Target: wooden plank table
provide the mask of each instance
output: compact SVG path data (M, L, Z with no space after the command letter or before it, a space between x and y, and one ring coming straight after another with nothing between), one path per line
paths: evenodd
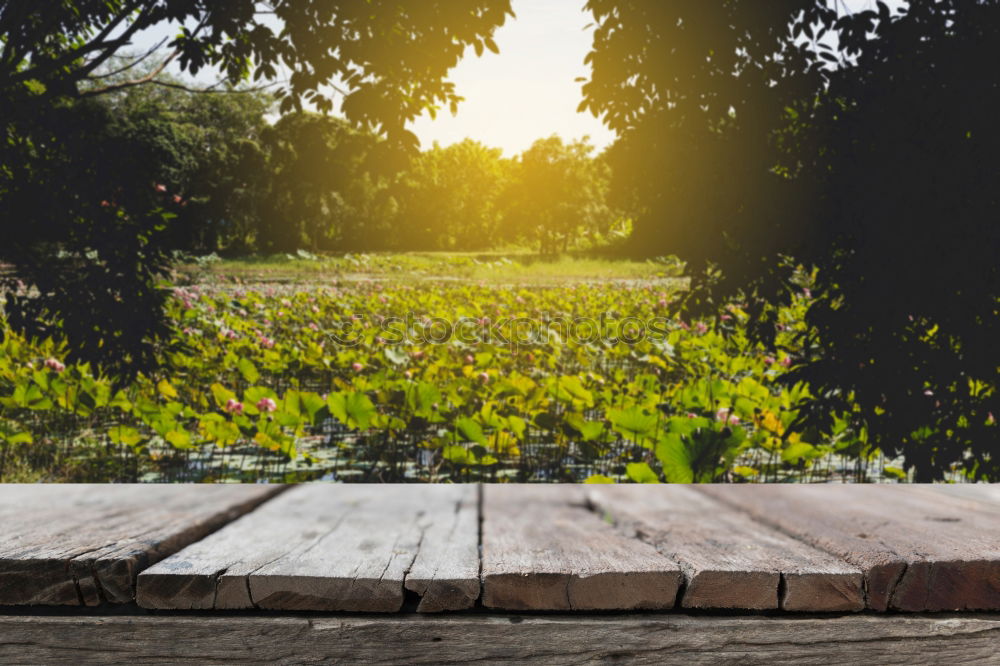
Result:
M620 485L595 487L589 493L592 503L621 527L653 545L663 554L679 564L684 573L684 589L680 605L685 608L711 608L829 612L857 611L864 609L863 578L860 569L809 545L791 538L685 486L658 486Z
M318 484L297 487L198 543L192 545L138 575L138 605L154 609L263 609L390 612L401 610L407 589L420 596L421 611L455 610L472 607L479 595L477 486L351 485Z
M280 487L244 486L0 485L0 605L97 605L103 602L126 603L134 599L136 573L201 538L281 491Z
M765 486L704 486L696 489L795 538L838 557L864 571L868 607L874 610L927 611L1000 609L1000 514L995 507L943 492L929 493L926 488L901 486L830 485L801 487L769 485Z
M976 489L868 486L463 486L314 484L288 488L247 486L0 486L0 606L132 604L151 609L189 612L205 610L363 612L503 610L524 612L704 610L842 613L864 611L1000 611L1000 504Z
M621 535L586 506L582 488L578 486L508 486L484 487L482 576L483 580L483 603L486 607L510 610L610 610L665 609L674 607L681 578L679 566L646 544Z

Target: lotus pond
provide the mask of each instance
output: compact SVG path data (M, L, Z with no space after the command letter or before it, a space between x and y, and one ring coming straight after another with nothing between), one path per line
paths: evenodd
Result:
M794 346L809 290L780 312L777 355L748 342L743 330L746 316L738 303L725 304L711 320L693 321L669 313L679 287L668 279L527 286L405 280L317 280L308 284L248 285L213 277L210 281L173 289L169 307L175 335L160 351L160 371L121 388L86 365L69 363L60 340L26 340L4 329L0 355L0 479L68 481L505 481L654 482L880 480L905 476L838 417L830 433L805 432L793 427L808 386L782 384L778 380L804 351Z

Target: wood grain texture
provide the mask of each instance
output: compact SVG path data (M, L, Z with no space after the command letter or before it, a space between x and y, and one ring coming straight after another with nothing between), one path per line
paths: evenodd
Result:
M703 608L837 612L862 610L864 606L861 570L839 559L749 519L746 515L683 486L596 486L588 491L592 503L628 533L634 534L653 545L663 554L679 564L684 574L685 586L680 604L686 608Z
M465 486L444 486L445 490L437 491L446 505L444 511L451 511L451 516L440 511L440 517L426 523L419 550L405 578L406 589L420 596L417 612L435 612L461 610L473 607L480 595L479 520L479 487Z
M868 607L875 610L928 611L1000 609L1000 516L993 507L983 507L968 501L904 486L848 486L827 485L798 487L782 486L699 486L698 491L723 501L784 532L850 562L864 571Z
M0 490L0 605L97 605L102 602L125 603L134 599L136 575L143 569L199 539L279 492L281 488L257 486L75 485L1 485Z
M680 571L676 564L658 554L655 549L640 541L622 536L586 507L582 488L575 486L497 486L484 487L482 539L483 604L488 607L510 610L553 610L660 609L674 607L680 579Z
M968 483L970 484L919 484L912 487L931 494L948 496L954 499L960 499L975 503L979 510L992 508L1000 512L1000 484Z
M478 531L475 486L319 485L299 486L208 538L189 547L139 576L137 601L141 607L164 609L262 609L394 612L403 607L405 581L412 572L409 588L422 596L421 611L440 611L471 607L478 595Z
M302 663L443 664L493 663L563 665L610 663L661 664L801 664L823 666L838 664L996 664L1000 632L1000 616L875 616L868 614L832 618L784 617L695 617L671 614L506 616L502 615L296 616L213 616L184 614L168 616L64 617L0 616L0 663L91 664L298 664Z

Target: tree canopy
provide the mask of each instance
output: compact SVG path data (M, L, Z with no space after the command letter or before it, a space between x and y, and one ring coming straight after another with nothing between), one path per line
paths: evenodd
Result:
M671 248L698 270L717 264L723 277L710 294L743 292L759 322L758 334L773 344L775 327L768 305L794 291L783 256L819 270L818 299L809 311L813 356L798 359L788 381L808 380L813 388L811 424L831 436L831 415L847 410L855 426L885 451L901 452L923 480L937 476L966 449L984 471L998 464L993 416L1000 408L996 391L997 276L996 173L990 157L1000 136L991 116L1000 81L987 66L996 57L1000 4L994 0L912 0L896 15L882 1L872 10L845 15L823 0L688 2L661 3L650 0L591 0L587 5L598 21L583 107L601 115L621 136L610 152L618 200L627 202L637 218L636 246Z
M209 0L60 0L42 3L0 2L0 121L4 138L0 143L0 215L5 241L0 248L0 260L14 265L19 277L40 292L41 298L8 301L11 323L26 330L44 333L44 322L62 322L80 357L97 360L125 376L150 364L152 340L165 332L161 313L164 295L156 280L169 269L172 228L179 224L183 196L168 181L186 169L188 139L171 123L125 125L106 101L122 90L145 85L178 86L161 76L171 62L193 75L210 66L222 71L225 85L281 81L274 92L284 113L309 105L322 112L333 110L335 96L346 119L358 129L384 136L393 147L413 152L418 142L404 125L427 109L456 106L460 98L445 77L468 48L497 50L491 35L512 14L509 0L437 1L402 3L386 0L359 2ZM179 25L179 34L163 46L119 65L115 63L141 31L167 23ZM233 160L253 161L253 147L245 143Z

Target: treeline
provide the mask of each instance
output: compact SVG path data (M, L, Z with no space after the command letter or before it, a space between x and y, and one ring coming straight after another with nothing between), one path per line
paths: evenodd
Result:
M417 154L400 153L374 134L358 130L339 117L302 111L272 118L273 98L260 92L192 93L173 87L135 87L102 99L119 130L148 161L174 209L168 230L173 248L194 253L224 252L231 254L294 252L299 249L314 251L430 250L481 250L522 245L546 254L603 244L622 237L627 224L608 204L609 165L586 141L567 142L556 136L539 140L517 157L505 158L502 151L469 139L447 147L434 146Z

